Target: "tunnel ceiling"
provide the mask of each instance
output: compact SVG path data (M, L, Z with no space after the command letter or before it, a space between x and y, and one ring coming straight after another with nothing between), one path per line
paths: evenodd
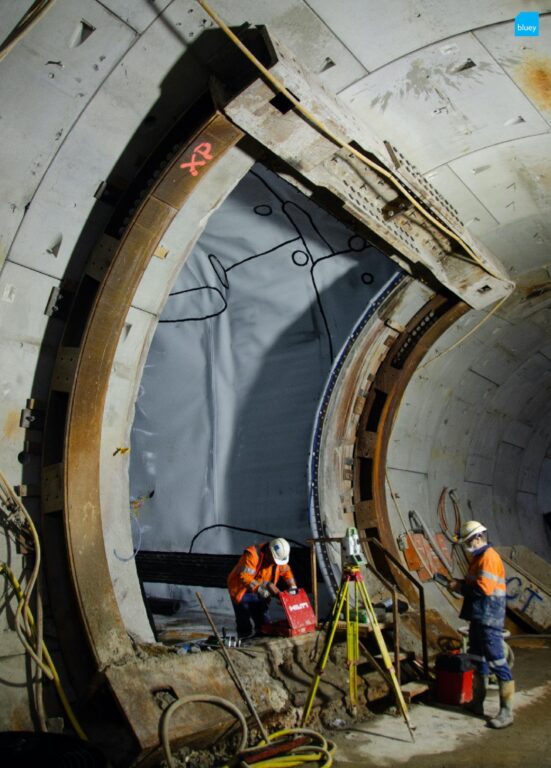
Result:
M264 3L219 1L215 7L230 24L266 24L332 92L337 93L382 137L394 142L457 208L468 227L504 261L514 277L548 263L549 241L550 72L548 3L540 3L540 37L517 38L513 33L512 20L521 7L519 2L487 2L482 9L474 3L401 2L382 9L378 3L345 0L337 6L327 1ZM2 180L2 231L3 257L10 249L10 260L33 267L33 253L45 273L58 277L64 256L71 252L101 181L105 179L137 126L149 115L152 136L172 120L179 105L175 98L163 115L154 113L159 87L179 56L212 23L195 2L136 3L90 1L77 3L56 3L3 61L2 97L5 141L11 146ZM31 3L3 1L2 10L3 30L8 30ZM191 99L204 84L197 61L185 85ZM65 196L73 201L61 227L60 214ZM133 170L120 168L121 183Z

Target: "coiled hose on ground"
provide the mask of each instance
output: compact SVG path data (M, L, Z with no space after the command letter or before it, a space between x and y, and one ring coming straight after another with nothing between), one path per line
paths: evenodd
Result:
M241 727L241 739L236 756L240 761L231 765L248 766L247 758L255 756L271 747L281 750L272 756L254 762L255 768L292 768L308 763L318 763L321 768L331 768L336 747L334 743L325 739L321 734L311 729L303 728L292 728L280 730L270 735L268 743L263 739L256 746L247 748L248 728L244 716L234 704L220 697L200 694L181 698L173 702L162 714L159 726L161 744L169 768L176 768L170 745L168 732L171 717L177 709L186 704L197 702L209 703L227 710L237 719Z

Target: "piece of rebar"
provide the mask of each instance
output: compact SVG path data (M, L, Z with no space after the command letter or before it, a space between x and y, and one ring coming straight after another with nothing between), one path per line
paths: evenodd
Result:
M400 646L400 633L399 618L397 589L393 585L392 594L392 605L394 629L394 645L395 667L396 676L399 686L401 683L401 669Z
M270 739L269 735L264 726L258 714L250 695L241 681L238 673L217 630L208 610L203 601L200 594L196 592L196 596L200 605L204 612L216 638L223 654L233 674L235 683L243 697L251 713L255 719L264 740L268 743Z

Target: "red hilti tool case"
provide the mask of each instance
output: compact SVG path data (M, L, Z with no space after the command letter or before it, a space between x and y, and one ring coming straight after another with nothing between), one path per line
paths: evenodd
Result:
M279 599L286 615L286 619L262 626L263 634L282 636L294 636L311 632L316 629L316 619L307 594L304 589L298 589L296 593L292 594L288 592L280 592Z

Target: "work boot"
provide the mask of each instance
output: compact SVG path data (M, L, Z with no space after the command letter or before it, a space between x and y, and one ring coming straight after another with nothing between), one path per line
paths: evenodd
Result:
M488 675L483 675L477 672L475 672L473 676L473 696L472 700L464 705L465 709L474 714L480 716L484 716L484 706L483 706L488 686Z
M514 680L506 681L499 680L500 704L499 714L488 722L488 726L495 729L505 728L513 723L513 699L515 688Z

